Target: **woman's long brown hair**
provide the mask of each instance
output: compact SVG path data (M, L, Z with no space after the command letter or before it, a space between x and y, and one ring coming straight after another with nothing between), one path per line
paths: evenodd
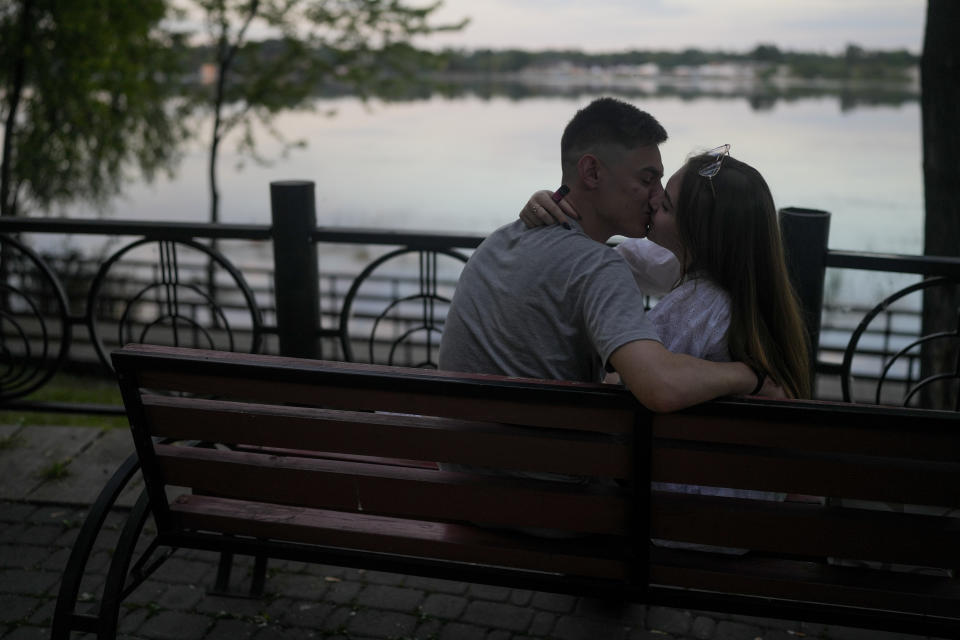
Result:
M807 337L798 299L788 276L776 210L771 193L763 177L752 167L731 157L725 157L717 174L711 179L698 175L698 169L714 161L714 157L700 154L687 161L681 183L676 210L678 230L686 255L679 257L686 266L686 273L705 274L730 295L731 322L726 336L731 358L765 372L795 398L809 397L811 392Z

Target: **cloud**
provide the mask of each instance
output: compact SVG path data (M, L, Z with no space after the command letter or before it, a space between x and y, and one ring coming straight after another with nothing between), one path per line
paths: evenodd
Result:
M611 51L636 48L676 50L691 47L710 49L748 50L759 43L775 43L783 49L841 51L850 42L870 48L907 48L918 53L922 46L925 6L922 0L768 0L728 0L713 2L698 0L576 0L446 0L437 19L454 20L470 15L472 23L462 33L433 36L422 41L425 46L449 46L465 48L569 48L593 51Z

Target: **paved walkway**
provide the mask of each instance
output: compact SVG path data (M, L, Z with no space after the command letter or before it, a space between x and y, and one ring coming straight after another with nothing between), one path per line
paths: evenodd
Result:
M796 622L610 603L591 599L378 572L270 561L266 596L260 599L230 598L208 594L215 570L213 554L181 551L129 597L121 614L120 637L159 640L253 640L319 638L457 640L654 640L687 639L710 640L792 640L797 638L912 640L922 637ZM127 431L61 427L17 427L0 425L0 640L49 638L49 627L61 573L88 506L111 473L133 449ZM94 607L125 512L119 508L108 520L108 529L101 535L81 592L81 609ZM249 564L233 570L240 586L249 579ZM121 502L130 506L136 494L132 488Z

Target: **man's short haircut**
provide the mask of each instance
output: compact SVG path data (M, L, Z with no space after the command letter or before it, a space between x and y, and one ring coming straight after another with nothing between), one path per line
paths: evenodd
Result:
M631 150L645 146L658 145L667 140L667 132L653 116L624 101L609 97L603 97L595 100L577 112L565 128L561 141L561 161L565 172L573 167L584 153L596 151L598 147L606 145L617 145L626 150Z

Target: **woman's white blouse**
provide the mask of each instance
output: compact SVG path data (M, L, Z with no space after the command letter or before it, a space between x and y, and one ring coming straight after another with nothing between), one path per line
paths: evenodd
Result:
M662 291L666 291L647 315L657 328L664 346L672 352L683 353L708 360L722 362L731 360L726 336L730 321L730 300L727 292L705 277L687 276L683 282L671 289L680 277L680 265L671 252L646 239L630 239L618 245L617 250L630 265L639 286L645 294L655 296ZM786 494L782 493L668 483L653 483L653 488L662 491L765 500L783 501ZM659 545L677 548L686 548L737 554L743 553L747 550L660 540L654 540Z

